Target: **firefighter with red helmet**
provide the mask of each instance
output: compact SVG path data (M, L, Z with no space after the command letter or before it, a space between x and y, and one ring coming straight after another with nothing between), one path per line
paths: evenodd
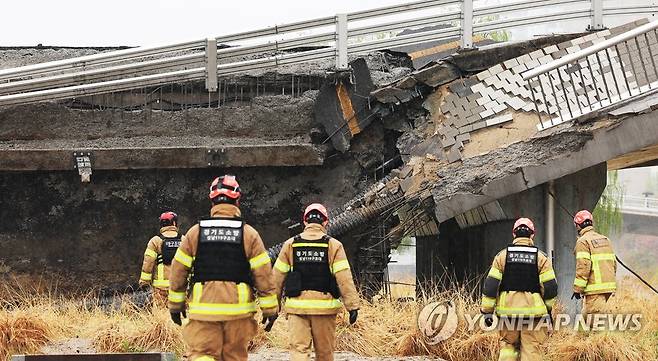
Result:
M317 202L306 207L303 215L304 231L284 243L273 270L276 291L279 296L285 287L285 307L289 322L291 361L305 361L310 359L311 347L315 348L315 360L320 361L333 360L335 341L336 315L344 308L348 309L350 325L357 321L359 300L345 251L341 242L327 235L326 228L329 218L326 208Z
M273 325L278 313L278 302L271 279L271 262L259 233L242 219L239 204L241 189L234 175L227 175L217 178L211 183L209 197L212 203L210 217L202 219L187 232L174 257L170 279L169 308L173 322L181 326L181 316L185 316L187 298L187 312L190 321L183 327L183 338L187 348L188 359L192 361L228 361L247 360L248 344L257 333L257 324L253 316L260 306L267 331ZM190 293L187 297L188 277L190 275Z
M480 311L484 314L486 325L491 326L494 314L511 322L499 322L500 344L499 361L538 361L543 359L540 347L547 337L548 327L541 327L541 319L548 317L557 297L558 287L551 260L534 245L535 226L529 218L519 218L513 226L513 242L496 255L484 284ZM525 320L532 321L532 327L500 327L513 324L522 325Z
M160 226L160 230L158 234L150 239L144 254L144 258L139 283L140 287L144 287L153 286L153 293L154 303L162 306L166 306L169 283L170 266L176 251L181 241L181 237L178 226L178 217L176 213L169 211L161 214L159 218Z
M576 257L576 273L574 281L572 298L579 299L584 296L582 314L594 314L606 312L606 302L616 290L616 271L617 265L612 243L607 237L598 233L594 229L593 215L587 210L580 210L574 217L574 224L579 235L575 246L574 253Z

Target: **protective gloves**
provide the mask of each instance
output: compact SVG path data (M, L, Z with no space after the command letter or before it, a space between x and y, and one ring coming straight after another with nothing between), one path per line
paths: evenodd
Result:
M263 316L262 323L263 324L265 324L265 326L264 330L267 332L271 331L272 328L278 316L276 313L275 315L267 316Z
M353 310L349 311L349 321L350 325L355 323L357 321L358 315L358 310Z
M183 318L187 318L186 311L184 310L182 311L175 311L177 312L170 311L170 316L172 321L179 326L183 325L182 324L182 321L181 316L181 314Z

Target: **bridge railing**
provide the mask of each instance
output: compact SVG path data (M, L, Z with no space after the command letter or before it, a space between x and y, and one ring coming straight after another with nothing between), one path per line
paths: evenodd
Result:
M474 0L423 0L400 5L390 6L287 24L212 38L161 46L142 47L109 52L9 69L0 70L0 105L24 104L88 96L190 81L206 80L206 87L209 92L217 92L217 77L261 69L274 69L281 66L321 60L334 59L337 71L348 68L348 57L378 50L452 39L459 40L463 48L473 47L473 34L520 27L537 24L578 19L589 19L589 28L599 29L604 26L604 16L622 14L636 14L639 18L658 11L658 6L648 1L646 6L617 5L613 8L604 8L604 0L547 0L519 1L474 8ZM409 28L417 31L402 33ZM536 15L527 15L531 9ZM410 18L398 19L405 14Z
M631 196L625 196L623 200L623 208L631 207L632 208L640 208L653 209L658 210L658 198L641 197Z
M620 103L658 88L658 32L658 21L653 21L633 29L564 56L556 60L527 71L523 74L533 97L540 123L539 128L544 129Z

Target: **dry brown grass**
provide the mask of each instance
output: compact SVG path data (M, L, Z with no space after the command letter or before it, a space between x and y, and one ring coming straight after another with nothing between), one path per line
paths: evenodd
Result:
M35 294L24 289L10 292L0 309L0 361L14 353L37 352L46 343L75 337L90 339L98 351L111 352L172 351L180 354L183 350L180 328L171 322L167 311L162 309L148 310L138 308L125 301L120 309L109 312L88 302L66 300L46 293ZM454 336L436 346L429 346L423 340L416 326L417 315L424 304L434 301L453 300L460 315L478 312L477 295L467 292L466 286L450 291L429 290L415 302L400 302L384 299L374 303L363 302L356 325L348 326L345 312L338 316L337 349L344 351L351 351L364 356L396 355L401 356L425 355L458 361L482 361L496 359L498 351L498 337L495 332L467 331L465 322L461 322ZM658 305L658 296L650 294L637 282L625 281L619 294L610 301L611 309L617 313L643 313L643 329L637 332L599 332L587 333L562 330L552 335L544 346L548 360L585 361L633 361L658 359L658 314L654 311ZM271 333L260 331L250 349L264 347L286 349L288 344L287 322L282 314Z

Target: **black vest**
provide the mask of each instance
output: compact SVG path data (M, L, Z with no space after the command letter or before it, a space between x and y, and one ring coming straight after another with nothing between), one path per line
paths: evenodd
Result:
M292 245L293 249L293 270L301 274L301 290L312 290L329 293L332 292L332 284L333 276L330 269L328 254L328 243L330 238L326 235L322 238L318 240L306 240L297 235L295 237Z
M539 252L537 248L533 246L509 245L507 248L507 253L504 270L500 286L498 291L519 291L535 293L539 293L540 289L538 265L538 258Z
M161 248L161 253L157 259L157 263L162 263L167 266L171 265L173 259L177 250L180 245L181 241L181 237L178 233L175 237L166 237L161 234L159 236L163 241Z
M251 284L250 264L244 251L244 222L239 218L213 218L199 220L199 238L196 256L194 260L192 282L221 281L226 281Z

